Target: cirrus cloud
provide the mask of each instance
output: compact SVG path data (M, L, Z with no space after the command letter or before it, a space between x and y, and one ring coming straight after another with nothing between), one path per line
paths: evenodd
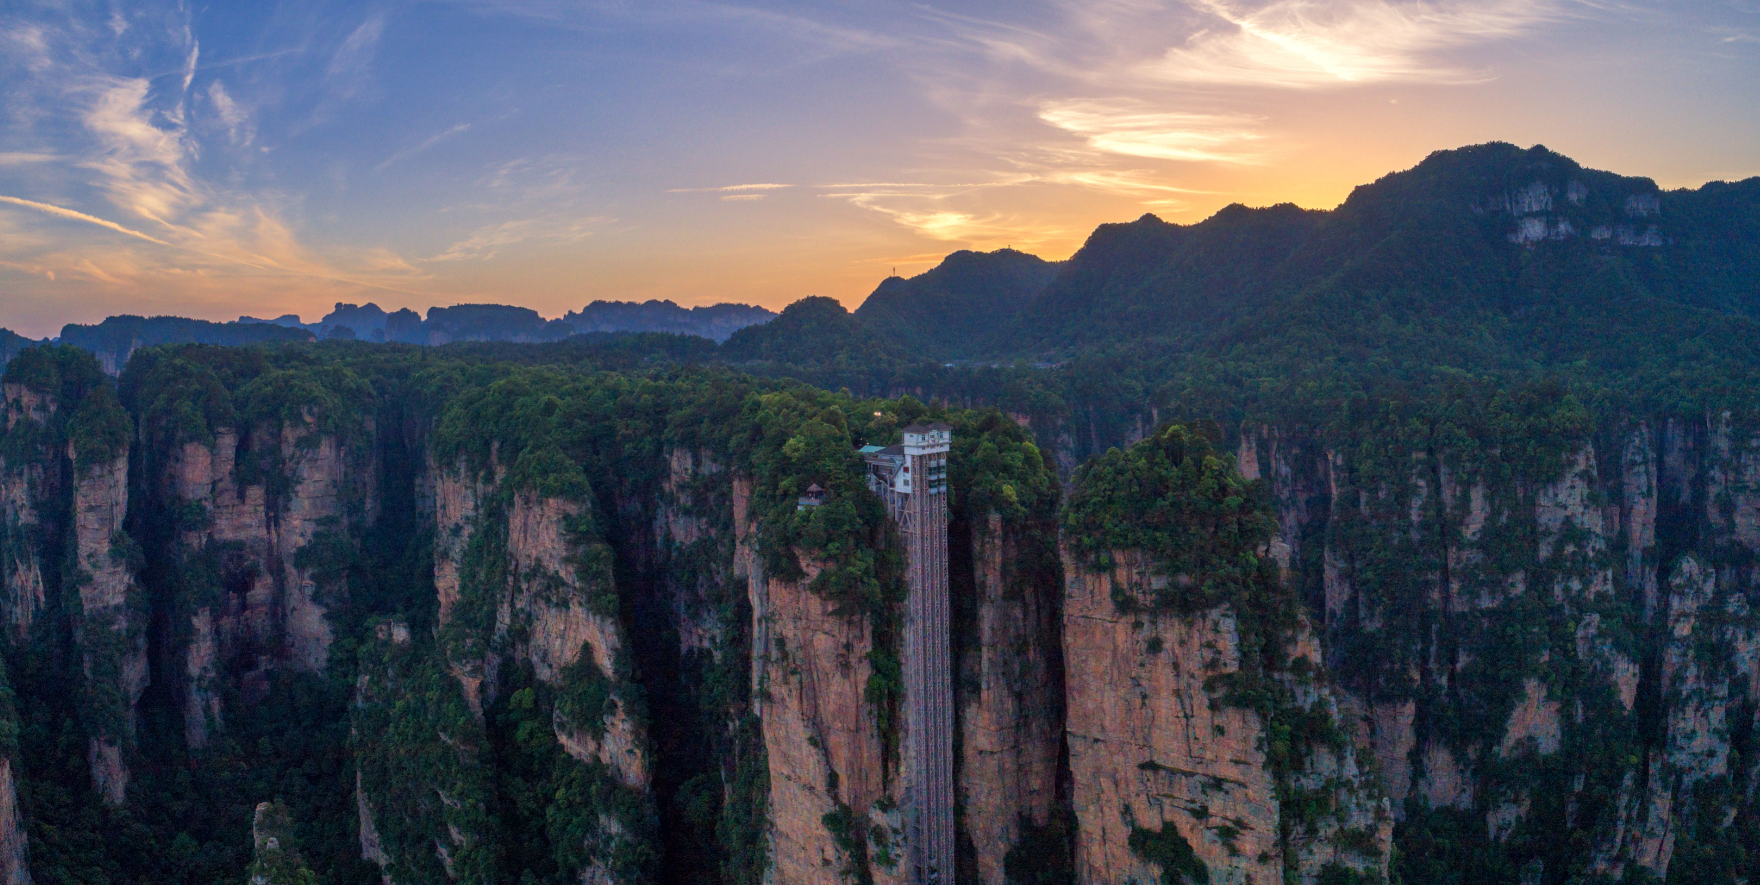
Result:
M1255 6L1223 0L1197 0L1192 5L1211 16L1214 22L1142 69L1150 78L1175 83L1304 88L1389 82L1460 83L1482 82L1492 76L1484 68L1463 68L1436 57L1440 52L1470 45L1525 36L1541 24L1561 20L1582 4L1542 0L1285 0Z
M1047 123L1084 138L1091 148L1107 153L1164 160L1239 163L1257 162L1261 153L1256 143L1263 139L1262 120L1247 115L1195 113L1160 109L1144 101L1117 99L1072 99L1044 103L1039 110L1039 117Z

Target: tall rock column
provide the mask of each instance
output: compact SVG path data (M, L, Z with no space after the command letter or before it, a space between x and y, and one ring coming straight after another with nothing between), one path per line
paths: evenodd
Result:
M18 805L13 766L11 757L0 757L0 885L31 885L32 880L29 869L27 841L24 824Z
M1203 437L1173 425L1125 452L1111 452L1077 472L1065 518L1063 623L1068 748L1077 823L1075 878L1084 885L1130 881L1317 882L1325 873L1386 875L1391 838L1391 816L1374 778L1359 767L1355 750L1337 722L1337 709L1293 593L1283 586L1271 554L1274 527L1261 486L1245 480Z
M1224 606L1190 617L1147 615L1118 610L1114 593L1129 599L1154 582L1152 563L1143 555L1123 555L1114 569L1097 574L1069 567L1064 619L1069 715L1069 754L1079 826L1076 857L1078 882L1156 881L1162 873L1204 869L1213 883L1273 882L1281 874L1277 790L1263 750L1263 722L1252 710L1226 704L1205 686L1241 670L1240 638L1234 613ZM1168 847L1159 853L1141 850L1144 843Z
M129 776L123 752L133 744L135 707L148 681L145 632L146 608L142 591L135 582L130 561L134 547L123 526L128 504L128 454L126 445L118 456L98 463L76 466L74 493L75 554L79 609L75 635L81 650L86 682L85 710L90 741L89 753L94 785L109 804L122 804Z
M768 767L770 868L766 880L777 885L838 885L847 876L871 875L876 883L910 882L896 784L888 781L885 748L876 718L865 699L873 670L874 631L867 618L817 594L810 586L825 566L803 560L804 575L799 580L782 580L766 575L756 548L758 528L751 513L752 481L736 475L733 496L734 522L737 539L736 572L747 577L753 617L753 680Z
M41 507L54 499L59 471L49 470L43 462L27 458L8 459L0 453L0 616L14 639L25 639L45 602L46 587L39 538L48 530ZM57 407L56 397L22 384L4 384L0 391L0 437L10 435L16 427L21 434L31 432L32 427L46 427Z
M959 678L961 751L959 785L965 831L971 841L980 885L1006 885L1005 858L1036 830L1049 828L1058 803L1058 773L1064 730L1064 702L1059 601L1063 589L1052 574L1039 574L1032 566L1045 560L1043 552L1026 549L1047 539L1032 537L994 513L972 526L975 633L955 638L966 646ZM1044 846L1055 853L1062 846Z
M437 472L435 572L439 620L433 637L413 637L406 624L385 623L370 650L375 665L361 677L356 712L363 856L380 864L395 881L406 870L433 869L436 850L445 876L460 881L503 874L495 849L506 827L537 827L568 876L592 883L643 882L653 863L653 810L644 704L630 680L610 553L597 533L595 505L578 468L554 449L521 455L510 470L491 460L477 471L460 462ZM535 819L498 820L490 814L495 772L517 763L501 752L547 755L543 772L518 775L537 795L557 797ZM516 730L513 749L496 743L496 732L512 716L532 717ZM432 772L407 772L398 757L407 752L435 760ZM400 747L380 747L370 736L395 732ZM450 797L444 808L434 808L424 797L436 789ZM418 690L420 702L398 703L397 696Z
M351 535L370 522L376 509L375 466L363 452L372 446L373 422L365 422L352 446L306 422L278 430L262 425L244 435L228 425L214 428L209 439L185 441L160 461L165 472L150 484L177 527L175 537L189 609L183 665L185 734L191 748L206 746L210 729L222 721L221 686L226 677L242 680L246 698L263 690L269 670L280 668L322 673L334 634L326 606L347 594L344 563L354 543ZM266 460L279 467L282 476L244 478L240 457ZM223 674L221 661L255 660L248 672ZM273 460L252 448L273 447Z

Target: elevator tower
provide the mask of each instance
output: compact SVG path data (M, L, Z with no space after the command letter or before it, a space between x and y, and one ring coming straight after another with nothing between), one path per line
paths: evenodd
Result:
M903 657L905 724L904 747L907 823L912 880L920 885L952 885L954 878L955 835L953 767L953 705L948 574L948 507L947 460L953 428L937 422L907 426L901 445L863 448L870 488L881 497L898 528L906 553L907 583Z

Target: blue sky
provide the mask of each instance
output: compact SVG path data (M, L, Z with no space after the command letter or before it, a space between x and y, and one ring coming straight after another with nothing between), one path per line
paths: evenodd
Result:
M0 324L36 336L122 312L227 318L295 312L313 320L337 300L419 308L471 300L524 304L553 317L596 298L783 304L814 293L856 304L887 272L918 273L953 249L1010 247L1066 258L1096 224L1150 213L1193 222L1232 202L1332 207L1356 186L1440 149L1495 139L1553 147L1585 163L1679 187L1760 174L1760 0L1630 3L1601 0L1133 0L937 3L559 2L46 3L12 0L0 18Z

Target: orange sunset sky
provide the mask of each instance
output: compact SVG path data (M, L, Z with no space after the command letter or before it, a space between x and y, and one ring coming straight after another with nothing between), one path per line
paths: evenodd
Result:
M1350 0L895 3L560 2L186 4L12 5L0 25L0 326L37 338L121 312L223 319L296 313L313 322L339 301L415 308L480 301L525 305L553 317L597 299L781 305L819 293L855 306L888 273L918 274L952 250L1012 247L1057 260L1069 256L1096 225L1149 213L1191 223L1232 202L1333 207L1355 187L1442 149L1491 140L1545 145L1589 165L1685 188L1760 174L1760 0L1703 0L1669 3Z

